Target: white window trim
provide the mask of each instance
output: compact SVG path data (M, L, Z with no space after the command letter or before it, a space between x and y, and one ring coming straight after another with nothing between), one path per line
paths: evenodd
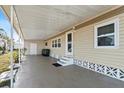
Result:
M54 47L52 46L55 42L55 40L53 38L51 41L51 48L55 48L55 45Z
M101 23L103 24L95 25L94 28L94 48L109 48L107 49L114 48L112 49L116 48L114 49L119 48L119 18L117 18L115 19L107 22ZM111 24L114 23L115 24L114 28L115 32L114 30L115 41L114 42L115 46L98 46L97 43L97 37L100 37L98 36L97 35L97 28L100 27ZM110 34L106 34L107 37L107 35L111 35ZM105 35L101 35L104 36L106 36Z
M51 40L51 42L51 44L53 44L54 44L55 46L55 42L56 40L57 42L57 47L54 46L55 47L52 47L52 45L51 45L51 47L52 48L61 48L62 46L62 40L61 37L57 37L57 38ZM60 44L61 42L61 47L58 47L58 39L60 39L61 40ZM54 41L54 43L53 43L52 42L53 41Z
M103 37L113 35L115 35L115 33L112 33L108 34L97 36L98 37Z
M60 44L62 45L62 39L59 37L57 39L57 48L60 48L63 46L59 47L58 47L58 43L61 43ZM59 38L60 40L60 42L59 42L58 41Z
M56 44L54 45L57 45L55 48L58 48L58 42L57 38L54 40L57 42L53 42Z

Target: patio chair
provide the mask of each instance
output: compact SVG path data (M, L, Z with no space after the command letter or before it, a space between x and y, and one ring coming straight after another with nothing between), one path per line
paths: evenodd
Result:
M5 71L7 72L2 72L4 73L0 74L0 87L2 87L6 86L10 87L11 74L11 72L9 71ZM13 72L14 78L13 77L13 82L15 82L15 78L18 70L16 68Z
M16 62L13 66L13 69L19 69L20 67L21 66L17 63ZM9 70L11 67L12 66L9 66Z

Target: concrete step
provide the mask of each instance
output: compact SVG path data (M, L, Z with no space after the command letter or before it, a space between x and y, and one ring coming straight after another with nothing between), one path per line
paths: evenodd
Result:
M66 60L68 61L73 59L73 57L70 57L64 56L59 59Z
M62 56L65 58L73 58L73 56Z
M60 58L60 61L70 61L70 59Z
M65 66L73 64L73 57L71 56L72 57L68 56L64 56L62 57L56 62L62 65L63 66Z
M68 63L69 61L68 60L64 60L60 59L59 61L63 62L64 63Z
M66 66L67 64L60 61L58 61L56 62L63 66Z
M60 61L59 60L60 63L65 64L66 64L66 62Z

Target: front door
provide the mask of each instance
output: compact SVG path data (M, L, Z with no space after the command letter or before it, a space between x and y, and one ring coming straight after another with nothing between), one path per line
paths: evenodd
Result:
M71 32L67 32L66 35L66 55L71 56L73 56L73 33Z
M37 55L37 44L35 43L31 43L30 46L30 55Z

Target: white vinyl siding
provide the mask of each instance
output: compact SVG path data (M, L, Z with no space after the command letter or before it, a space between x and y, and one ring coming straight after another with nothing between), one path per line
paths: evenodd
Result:
M124 58L124 14L121 14L112 18L107 19L91 25L89 25L80 29L76 30L74 34L74 54L75 58L84 60L88 60L89 62L93 62L93 63L105 65L113 67L115 67L119 68L124 69L124 60L123 62ZM118 39L119 37L118 41L119 43L119 48L114 48L116 49L110 48L99 48L101 49L94 48L94 26L99 25L103 23L109 22L110 21L115 19L118 18L119 18L119 30L118 37L119 35Z
M124 69L124 14L121 14L114 17L110 18L109 18L105 20L103 20L97 23L89 25L73 31L73 37L74 35L73 42L73 47L74 51L73 52L74 58L81 60L89 60L87 61L92 62L94 63L108 66L117 68ZM100 49L94 48L94 39L95 41L94 34L94 26L99 25L104 23L109 22L118 18L119 22L118 25L119 29L118 29L119 31L117 32L119 32L116 38L118 38L117 41L119 45L119 48L114 49L112 48L106 48L108 49L102 48ZM65 41L66 37L66 34L64 34L49 40L49 45L48 43L49 47L51 44L53 42L51 42L52 40L60 37L61 39L61 44L62 44L61 48L51 48L50 46L51 49L51 54L55 54L61 56L65 55L66 41L65 43L66 39ZM118 46L117 43L116 45Z

